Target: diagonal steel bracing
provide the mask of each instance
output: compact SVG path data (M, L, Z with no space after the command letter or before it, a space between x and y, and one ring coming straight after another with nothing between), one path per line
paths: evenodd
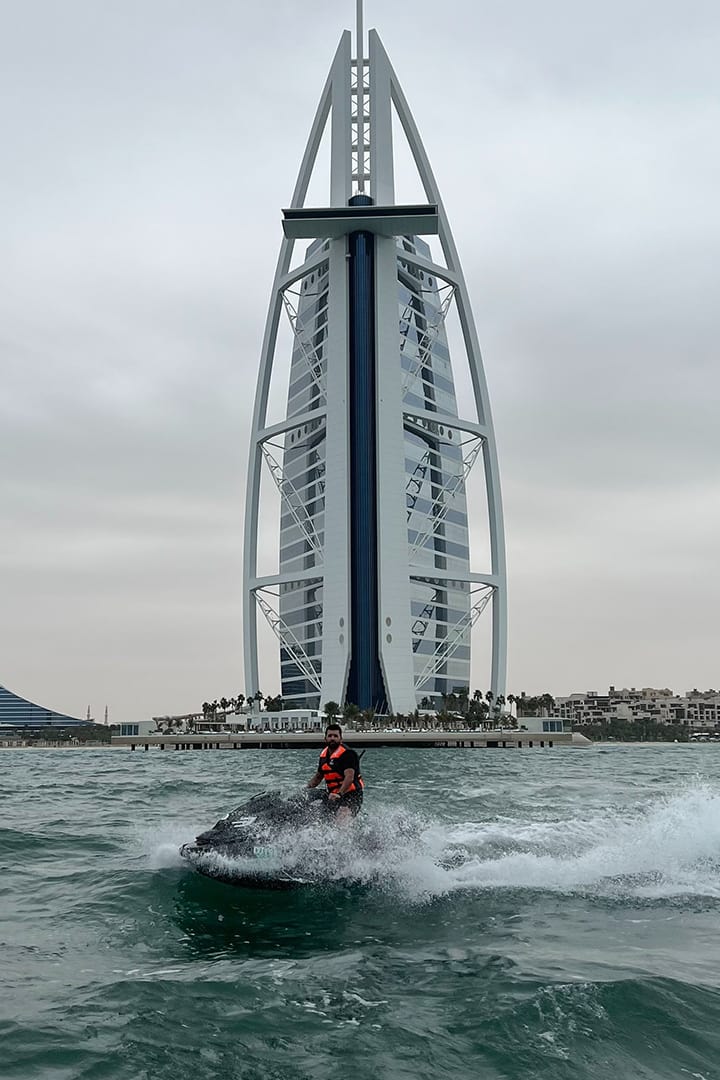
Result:
M491 600L495 591L494 587L483 587L482 594L469 610L454 626L451 634L439 641L434 653L430 657L424 669L416 677L415 688L418 692L429 680L439 673L441 666L463 645L465 635L470 631Z
M400 349L401 353L407 351L408 335L414 321L418 336L417 347L417 355L404 375L402 387L403 396L406 396L411 384L430 363L432 356L432 349L442 330L455 293L455 287L451 284L439 285L438 292L441 299L440 307L435 310L432 317L428 318L426 312L420 312L415 305L417 298L413 298L405 307L400 317L400 332L401 336ZM431 292L435 295L435 290L422 290Z
M417 500L420 495L427 471L430 466L433 451L428 450L416 465L406 484L406 495L407 517L409 521L416 504Z
M416 652L431 620L436 607L440 603L444 590L438 587L433 589L433 596L427 603L413 623L411 629L413 639L412 650Z
M312 315L312 325L304 326L299 312L300 294L288 287L281 293L284 308L287 314L296 343L306 364L310 376L320 395L326 400L327 392L323 376L325 372L325 350L328 307L327 292L324 306ZM304 293L303 299L320 294ZM320 340L315 343L311 340L321 334Z
M255 597L257 602L281 645L290 655L308 681L320 692L321 688L321 679L316 670L313 661L290 628L262 594L261 590L256 590Z
M262 452L271 474L285 505L318 559L322 562L323 554L323 548L311 517L301 494L286 476L282 467L270 452L269 447L275 444L266 441L262 446ZM317 473L316 482L321 485L325 467L323 462L319 462L317 466Z
M462 472L449 476L446 482L434 497L427 514L428 526L417 534L409 553L409 562L412 563L416 553L438 534L439 528L443 523L452 507L452 501L454 497L462 488L482 448L483 440L479 437L474 436L464 443L457 444L461 449L465 446L471 445L470 453L463 459ZM419 492L414 497L413 508L417 499Z

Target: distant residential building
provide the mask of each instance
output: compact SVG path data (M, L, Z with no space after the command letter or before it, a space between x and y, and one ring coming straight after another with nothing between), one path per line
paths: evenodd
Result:
M588 691L555 698L557 715L577 725L607 722L615 719L631 721L650 721L662 724L680 724L687 723L690 729L711 729L720 724L720 694L712 690L704 692L693 690L681 696L666 688L659 689L650 687L617 689L612 685L606 694Z

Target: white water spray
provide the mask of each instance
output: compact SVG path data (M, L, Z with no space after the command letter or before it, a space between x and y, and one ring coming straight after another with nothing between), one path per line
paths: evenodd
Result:
M615 897L659 898L686 895L720 897L720 794L697 781L669 797L659 798L633 811L626 809L594 817L536 821L506 817L489 822L439 823L391 807L368 808L360 820L346 829L317 825L279 834L267 871L282 867L291 874L325 884L341 881L397 891L408 899L425 900L462 890L523 889ZM177 848L201 829L174 823L147 834L142 845L152 868L182 865ZM247 859L236 867L240 873L248 871Z

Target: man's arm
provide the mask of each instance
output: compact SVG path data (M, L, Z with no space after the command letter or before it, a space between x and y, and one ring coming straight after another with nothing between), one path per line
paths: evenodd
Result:
M344 777L338 793L341 796L351 787L354 782L355 776L355 769L351 767L344 770Z
M343 796L354 783L356 770L354 767L349 767L344 770L343 780L339 789L330 795L331 800L337 799Z
M319 769L307 784L307 788L315 788L322 782L323 776L322 772Z

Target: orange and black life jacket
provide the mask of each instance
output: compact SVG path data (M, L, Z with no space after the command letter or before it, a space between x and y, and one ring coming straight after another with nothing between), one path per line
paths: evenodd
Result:
M339 771L338 759L349 749L341 743L340 746L330 754L330 748L326 746L320 754L319 768L326 783L327 790L331 793L340 789L345 775ZM364 784L358 767L355 771L355 779L345 793L362 791Z

